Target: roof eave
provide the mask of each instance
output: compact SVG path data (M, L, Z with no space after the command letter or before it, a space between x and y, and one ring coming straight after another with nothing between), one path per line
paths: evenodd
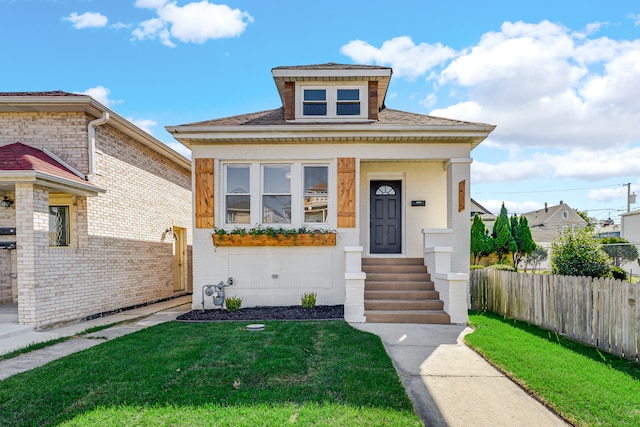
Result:
M356 137L361 140L369 138L373 139L390 138L396 140L405 138L412 141L417 139L426 140L451 140L455 139L470 143L472 149L481 143L491 132L496 127L491 125L459 125L454 128L450 126L434 125L427 128L420 126L377 125L364 125L315 124L311 125L282 125L260 126L241 125L235 126L169 126L165 128L173 135L175 139L188 146L194 143L223 141L227 143L252 141L267 143L271 141L289 141L293 142L310 139L319 142Z
M182 167L191 170L191 161L175 151L159 140L126 119L114 111L87 95L80 95L76 96L0 96L0 112L83 112L95 117L101 117L104 112L109 113L110 117L108 124L119 131L134 139L153 151L173 161Z
M58 191L81 196L96 196L101 193L105 193L106 189L100 188L88 183L86 184L45 173L37 171L0 171L0 182L7 183L30 183Z

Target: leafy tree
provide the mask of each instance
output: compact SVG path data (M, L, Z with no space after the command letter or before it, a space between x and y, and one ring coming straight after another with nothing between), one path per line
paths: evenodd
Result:
M598 221L595 217L589 217L586 211L581 211L577 209L574 209L575 213L577 214L584 219L587 223L587 227L594 228Z
M471 228L471 234L470 251L473 258L473 263L478 264L480 257L487 255L492 252L492 246L489 238L488 231L483 221L476 212Z
M524 216L517 217L517 215L513 215L510 220L511 224L511 232L515 242L517 249L512 252L513 263L516 271L518 270L518 265L524 258L528 254L532 252L536 249L536 244L532 237L527 218Z
M600 243L603 245L603 249L612 260L613 264L618 268L623 263L627 261L634 261L638 259L638 251L636 246L629 244L628 240L617 237L608 237L600 239Z
M574 230L568 229L558 234L551 247L551 265L553 274L576 276L605 277L609 275L611 270L608 257L597 240L593 238L591 231L587 228Z
M526 255L525 264L525 273L530 264L534 270L538 268L543 261L547 260L548 256L548 252L543 246L537 245L535 249L530 253Z

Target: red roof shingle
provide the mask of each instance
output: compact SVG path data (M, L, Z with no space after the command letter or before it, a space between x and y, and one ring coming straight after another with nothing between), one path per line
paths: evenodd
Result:
M34 171L43 173L79 183L88 184L87 182L72 172L67 168L42 151L24 144L18 142L0 147L0 171L13 171L17 172Z

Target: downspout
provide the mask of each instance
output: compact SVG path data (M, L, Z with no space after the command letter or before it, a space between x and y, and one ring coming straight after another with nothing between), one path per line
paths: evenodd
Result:
M102 117L94 120L89 123L87 127L88 135L88 158L89 168L88 173L85 177L86 181L91 181L95 176L95 127L102 125L108 122L110 117L108 112L104 111Z

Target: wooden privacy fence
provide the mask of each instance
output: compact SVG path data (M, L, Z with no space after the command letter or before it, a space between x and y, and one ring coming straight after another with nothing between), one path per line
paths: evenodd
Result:
M477 310L487 310L530 323L566 336L586 344L632 360L639 360L640 322L640 284L630 284L625 281L584 277L517 273L492 269L471 270L470 282L471 292L471 308Z

